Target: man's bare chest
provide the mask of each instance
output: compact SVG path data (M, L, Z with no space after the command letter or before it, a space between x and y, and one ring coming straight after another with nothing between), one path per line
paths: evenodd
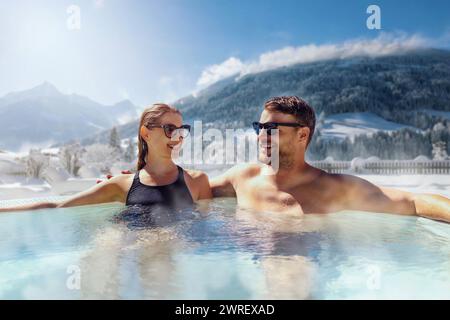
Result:
M295 212L300 214L307 213L325 213L338 211L342 209L343 202L342 192L337 186L332 183L313 183L283 191L274 184L268 182L263 179L256 178L240 183L236 189L237 199L239 205L245 207L263 211L288 212Z

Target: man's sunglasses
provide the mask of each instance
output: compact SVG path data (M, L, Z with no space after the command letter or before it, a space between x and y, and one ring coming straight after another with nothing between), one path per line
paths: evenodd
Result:
M159 125L157 124L149 124L145 126L150 129L153 128L162 128L167 138L172 138L175 134L175 137L180 137L185 138L189 135L191 127L190 125L183 125L179 127L176 126L172 124Z
M253 128L258 136L260 132L260 130L264 129L267 131L267 135L271 135L272 133L271 129L272 130L276 130L279 126L296 127L306 127L308 126L297 123L291 123L271 122L263 123L257 122L253 122L252 124Z

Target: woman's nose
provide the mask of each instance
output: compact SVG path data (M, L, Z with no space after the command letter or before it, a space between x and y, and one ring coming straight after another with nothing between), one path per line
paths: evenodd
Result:
M184 138L181 136L174 136L176 137L172 137L171 140L176 144L178 144L182 142Z

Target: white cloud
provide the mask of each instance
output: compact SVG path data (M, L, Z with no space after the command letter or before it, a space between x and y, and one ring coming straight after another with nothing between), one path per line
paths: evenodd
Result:
M373 39L357 39L351 40L338 44L326 44L320 45L312 44L295 47L289 46L278 50L266 52L260 55L258 61L250 61L245 63L233 56L222 63L207 67L202 73L197 83L198 86L203 87L207 86L222 79L236 74L240 77L247 74L260 72L281 67L299 63L309 63L317 61L332 59L341 59L359 56L365 56L374 57L405 52L414 49L431 46L434 42L419 35L407 35L399 33L393 34L382 33L377 37Z
M198 86L207 86L224 78L240 73L244 67L244 65L239 59L234 57L231 57L226 60L220 64L213 65L206 68L202 73L197 83Z

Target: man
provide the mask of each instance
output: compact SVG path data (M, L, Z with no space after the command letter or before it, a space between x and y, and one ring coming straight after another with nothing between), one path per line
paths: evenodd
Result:
M378 187L367 181L355 176L343 174L331 174L305 163L305 153L313 135L315 126L315 112L304 100L294 96L272 98L266 102L259 123L254 124L260 148L259 158L264 162L273 157L271 145L277 145L279 152L279 167L276 171L271 169L271 163L238 165L210 181L214 197L235 196L240 207L283 213L303 214L308 213L326 213L351 210L392 213L407 215L418 215L428 218L450 222L450 200L443 196L431 194L415 194L394 189ZM273 129L278 129L278 141L271 141Z

